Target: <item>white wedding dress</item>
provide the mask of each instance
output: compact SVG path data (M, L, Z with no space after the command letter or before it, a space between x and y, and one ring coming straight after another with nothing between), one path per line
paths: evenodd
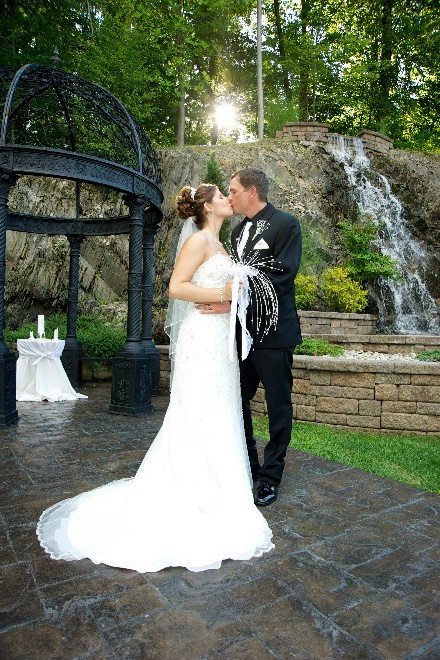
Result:
M134 477L116 481L56 504L42 514L37 527L40 543L52 558L70 560L89 558L94 562L145 572L153 572L169 566L181 566L193 571L219 568L223 559L248 559L270 550L272 533L264 518L253 502L252 483L243 428L237 356L232 362L228 356L229 314L202 315L194 307L185 318L179 333L170 403L160 430ZM231 261L218 252L199 267L193 277L193 283L206 287L222 287L230 277Z

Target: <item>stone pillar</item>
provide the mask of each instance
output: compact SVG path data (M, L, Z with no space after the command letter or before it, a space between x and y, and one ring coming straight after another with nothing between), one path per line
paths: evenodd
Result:
M4 342L4 300L5 280L6 258L6 233L8 210L8 199L9 191L14 182L13 176L8 172L4 170L0 170L0 427L10 426L18 421L18 413L16 407L16 357L8 348Z
M108 410L112 413L130 415L141 415L151 412L151 377L149 361L141 344L142 273L142 248L144 219L144 213L149 201L146 197L138 195L129 201L130 217L128 292L127 340L122 350L112 359L112 386L111 403Z
M79 284L80 249L84 237L80 235L67 235L70 246L69 282L68 297L67 324L67 331L64 350L62 355L61 360L73 388L76 388L82 380L82 363L81 359L83 354L81 346L76 337L78 308Z
M151 395L156 396L160 394L160 352L156 347L152 339L153 301L154 279L154 239L158 226L155 220L155 214L150 208L145 215L145 221L142 246L143 258L142 289L142 332L141 343L150 366L151 380Z

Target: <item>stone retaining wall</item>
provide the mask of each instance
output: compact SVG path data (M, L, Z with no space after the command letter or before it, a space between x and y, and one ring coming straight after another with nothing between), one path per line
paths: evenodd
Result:
M411 432L440 436L440 364L401 360L374 361L370 362L333 358L302 356L294 356L294 380L292 400L296 419L327 424L341 428L350 428L360 430L395 432Z
M338 358L314 357L296 355L294 361L292 398L295 419L305 421L325 424L340 428L373 432L410 433L440 436L440 364L401 360L363 362ZM161 388L169 388L169 370L168 347L161 346ZM252 404L252 411L257 414L267 413L263 390L260 386Z
M428 335L379 335L373 334L369 335L355 334L324 334L313 332L309 336L317 337L340 345L347 350L355 350L381 353L411 355L409 354L430 350L440 350L440 336ZM309 335L303 333L304 338Z
M344 334L353 335L367 335L374 334L376 330L377 316L370 314L342 313L332 312L307 311L299 310L298 314L301 324L301 329L303 334L320 335L340 335Z

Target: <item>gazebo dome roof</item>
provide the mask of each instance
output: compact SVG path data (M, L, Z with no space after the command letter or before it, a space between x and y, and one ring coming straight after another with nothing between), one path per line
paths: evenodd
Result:
M16 145L71 152L109 161L125 167L146 178L160 190L161 184L161 174L157 157L149 139L142 127L119 100L101 86L57 69L37 64L27 64L18 69L0 68L0 108L2 112L2 121L0 137L0 149Z

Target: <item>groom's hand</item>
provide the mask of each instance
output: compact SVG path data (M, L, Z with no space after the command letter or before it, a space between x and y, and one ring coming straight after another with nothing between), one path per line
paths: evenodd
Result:
M230 312L231 306L229 300L224 302L200 303L196 303L196 308L200 313L205 314L222 314Z

